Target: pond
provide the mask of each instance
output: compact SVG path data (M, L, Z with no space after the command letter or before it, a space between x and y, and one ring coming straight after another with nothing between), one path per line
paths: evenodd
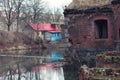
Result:
M79 70L81 66L81 65L88 64L86 65L91 65L93 66L95 64L93 59L95 58L94 54L91 54L86 52L82 52L82 54L77 51L72 50L74 49L69 49L65 48L67 49L52 49L38 50L34 49L30 50L22 50L8 51L10 52L6 51L5 52L0 54L0 80L80 80L79 77ZM94 56L91 56L92 55Z
M23 50L19 50L21 51L15 51L7 52L7 51L3 53L0 54L0 80L64 80L63 62L64 60L63 53L65 52L62 50L27 50L29 51Z

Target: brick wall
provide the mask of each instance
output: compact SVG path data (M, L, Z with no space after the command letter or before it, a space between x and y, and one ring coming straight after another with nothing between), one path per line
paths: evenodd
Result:
M117 14L119 13L118 10L118 8L117 10L115 5L114 7L116 10L112 12L103 13L99 13L95 12L97 13L85 14L70 14L65 17L69 17L70 22L69 20L68 24L69 22L68 26L70 27L68 31L69 31L70 37L71 38L73 43L72 46L75 48L113 48L115 47L114 40L117 40L119 36L118 33L119 35L118 27L120 27L119 24L120 26L119 20L120 22L120 15ZM96 29L94 21L98 19L103 19L107 20L108 24L107 23L108 27L107 25L108 29L108 38L104 39L96 39ZM116 15L119 15L117 16L116 17L115 19L115 14ZM116 21L116 18L118 18L117 19Z
M120 38L119 33L120 35L119 31L120 27L120 4L116 4L118 5L113 5L114 15L114 26L116 26L116 31L115 32L117 36L116 39L119 40Z

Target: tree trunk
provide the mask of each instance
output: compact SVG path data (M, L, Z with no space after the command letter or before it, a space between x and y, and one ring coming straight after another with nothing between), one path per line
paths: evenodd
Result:
M8 25L8 31L10 31L10 25Z
M17 30L16 30L18 33L19 29L18 23L19 25L19 19L17 17Z

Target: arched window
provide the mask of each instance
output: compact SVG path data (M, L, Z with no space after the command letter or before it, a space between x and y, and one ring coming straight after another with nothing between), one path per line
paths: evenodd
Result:
M104 39L108 38L108 21L104 19L98 19L100 20L96 20L94 21L95 25L96 29L95 27L96 31L96 39Z

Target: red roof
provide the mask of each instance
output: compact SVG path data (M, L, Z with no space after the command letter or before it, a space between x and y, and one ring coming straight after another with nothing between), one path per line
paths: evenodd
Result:
M35 24L31 23L29 24L34 30L47 31L59 31L55 28L57 27L55 27L50 24Z

